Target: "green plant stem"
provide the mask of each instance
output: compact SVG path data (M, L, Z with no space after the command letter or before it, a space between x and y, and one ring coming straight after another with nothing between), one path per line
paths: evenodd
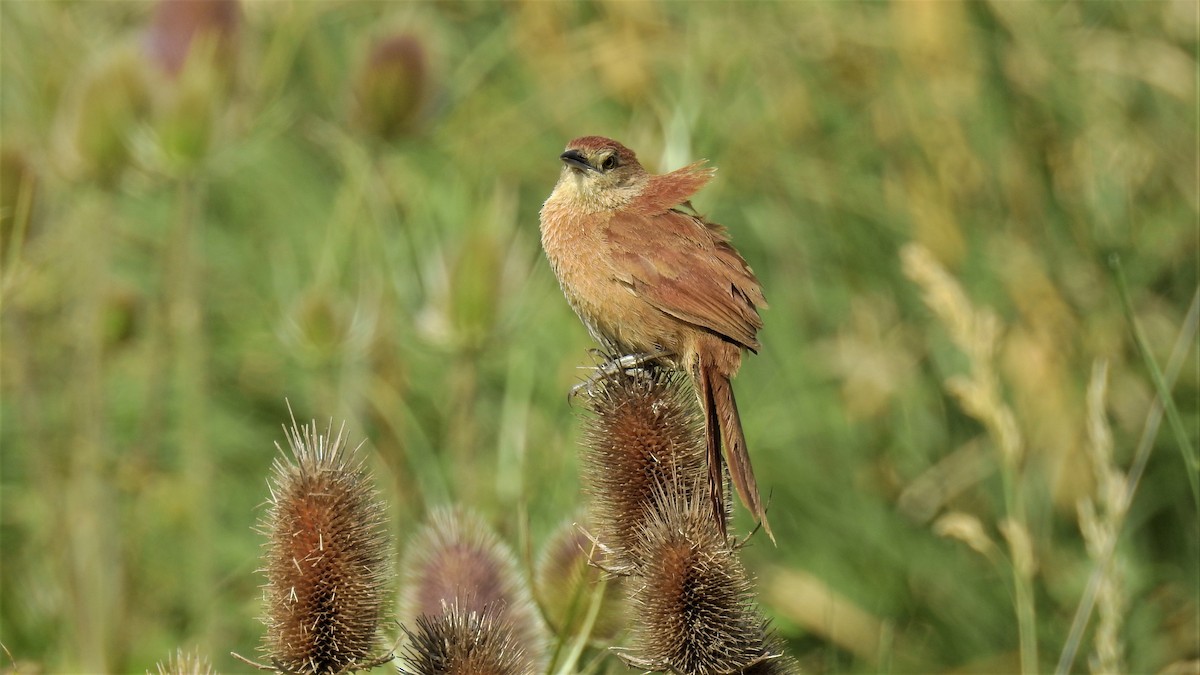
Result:
M558 675L568 675L575 672L574 668L588 642L603 602L607 581L603 576L593 588L586 615L575 638L570 651L558 671Z
M73 362L72 410L73 428L68 479L63 502L67 546L72 629L74 633L71 642L75 667L88 672L103 672L115 668L111 660L114 637L120 629L119 600L122 596L120 558L117 551L110 462L112 447L105 410L103 306L109 277L110 231L95 225L111 218L111 194L88 191L74 223L77 232L74 277L76 296L72 312Z
M1161 398L1156 398L1150 411L1126 481L1122 501L1115 516L1114 533L1109 539L1090 577L1073 619L1072 625L1055 670L1056 675L1066 675L1071 669L1096 602L1100 586L1114 555L1122 527L1148 461L1164 412L1164 405ZM1196 338L1197 330L1200 325L1200 288L1193 299L1168 363L1164 382L1168 388L1173 385Z
M1150 350L1144 333L1134 314L1123 269L1119 255L1113 253L1109 258L1109 265L1113 272L1125 316L1130 325L1139 352L1148 370L1157 393L1157 399L1162 405L1175 436L1184 462L1185 470L1191 488L1196 511L1200 514L1200 464L1167 384L1159 367Z
M1016 615L1018 626L1020 660L1022 675L1031 675L1039 672L1038 661L1038 649L1036 629L1036 608L1029 570L1022 560L1022 556L1015 548L1010 534L1006 539L1009 543L1009 557L1012 574ZM1029 533L1023 498L1018 484L1019 478L1018 467L1009 462L1003 462L1002 471L1007 514L1011 521L1025 533Z
M8 250L0 251L0 266L3 270L0 274L0 309L3 309L3 303L8 294L15 270L18 265L29 229L32 207L34 187L34 182L26 175L18 187L18 191L15 211L11 216L13 220L12 231Z
M179 430L179 478L189 518L186 538L190 553L184 559L182 572L188 580L188 615L194 626L195 634L209 634L214 629L213 566L211 553L214 539L213 511L218 503L212 489L213 460L208 431L209 426L207 368L207 349L201 292L201 265L203 261L202 230L199 223L203 210L203 189L196 179L184 177L177 184L177 221L168 246L169 280L166 308L169 331L175 354L175 385Z

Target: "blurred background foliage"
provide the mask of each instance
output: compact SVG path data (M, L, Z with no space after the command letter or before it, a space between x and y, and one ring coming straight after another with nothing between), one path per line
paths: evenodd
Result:
M1086 629L1074 671L1113 653L1130 672L1157 672L1198 659L1198 516L1186 456L1197 445L1197 360L1185 317L1197 286L1197 8L1194 2L661 2L247 3L0 2L2 213L2 544L0 641L20 671L141 671L179 647L201 649L226 671L260 639L257 534L267 472L289 417L346 420L365 443L393 513L398 549L432 505L458 500L480 510L528 559L581 506L576 461L577 413L564 400L591 346L540 254L537 211L558 177L560 149L575 135L609 134L637 150L647 167L664 172L705 156L721 171L693 203L728 228L767 290L763 352L745 363L735 389L780 546L755 536L744 555L775 625L808 672L1004 672L1022 665L1012 565L1024 570L1037 668L1054 667L1097 559L1080 532L1080 503L1104 504L1085 400L1094 363L1108 363L1108 393L1099 403L1113 435L1109 474L1124 475L1149 417L1156 389L1129 325L1135 319L1160 369L1182 338L1186 360L1172 394L1183 425L1164 425L1120 533L1104 596ZM992 433L944 385L974 366L901 268L901 247L917 242L999 321L994 363L1001 398L1020 432L1022 456L1009 465ZM1133 307L1126 316L1108 260L1120 258Z

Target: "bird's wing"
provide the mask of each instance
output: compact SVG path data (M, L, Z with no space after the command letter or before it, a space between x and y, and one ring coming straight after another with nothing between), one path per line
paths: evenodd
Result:
M654 307L683 321L706 328L755 352L761 346L755 335L763 325L757 309L767 307L761 288L751 269L732 246L724 229L720 226L678 211L672 210L652 215L615 214L608 223L605 232L617 278Z
M632 212L653 215L671 210L684 203L713 178L717 169L704 166L706 160L702 160L665 174L651 177L649 184L629 207Z

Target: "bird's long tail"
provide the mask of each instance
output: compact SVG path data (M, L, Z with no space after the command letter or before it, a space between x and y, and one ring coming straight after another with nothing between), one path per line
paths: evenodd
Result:
M742 502L763 527L771 541L775 541L759 494L729 376L720 372L702 359L698 365L697 382L704 411L708 461L710 496L718 522L724 534L726 527L726 516L723 497L724 483L722 464L722 444L734 486Z

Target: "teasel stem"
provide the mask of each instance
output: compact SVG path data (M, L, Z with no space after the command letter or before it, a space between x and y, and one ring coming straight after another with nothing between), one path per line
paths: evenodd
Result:
M198 178L181 178L177 185L178 217L169 241L166 256L168 263L165 309L170 343L175 350L176 370L174 374L180 429L180 470L189 500L189 539L196 545L194 554L188 557L186 575L194 582L189 585L188 609L194 623L210 633L215 629L215 607L211 594L213 571L212 555L214 534L213 509L204 506L212 493L213 459L209 439L210 418L209 414L208 353L203 295L204 233L202 225L206 190Z

